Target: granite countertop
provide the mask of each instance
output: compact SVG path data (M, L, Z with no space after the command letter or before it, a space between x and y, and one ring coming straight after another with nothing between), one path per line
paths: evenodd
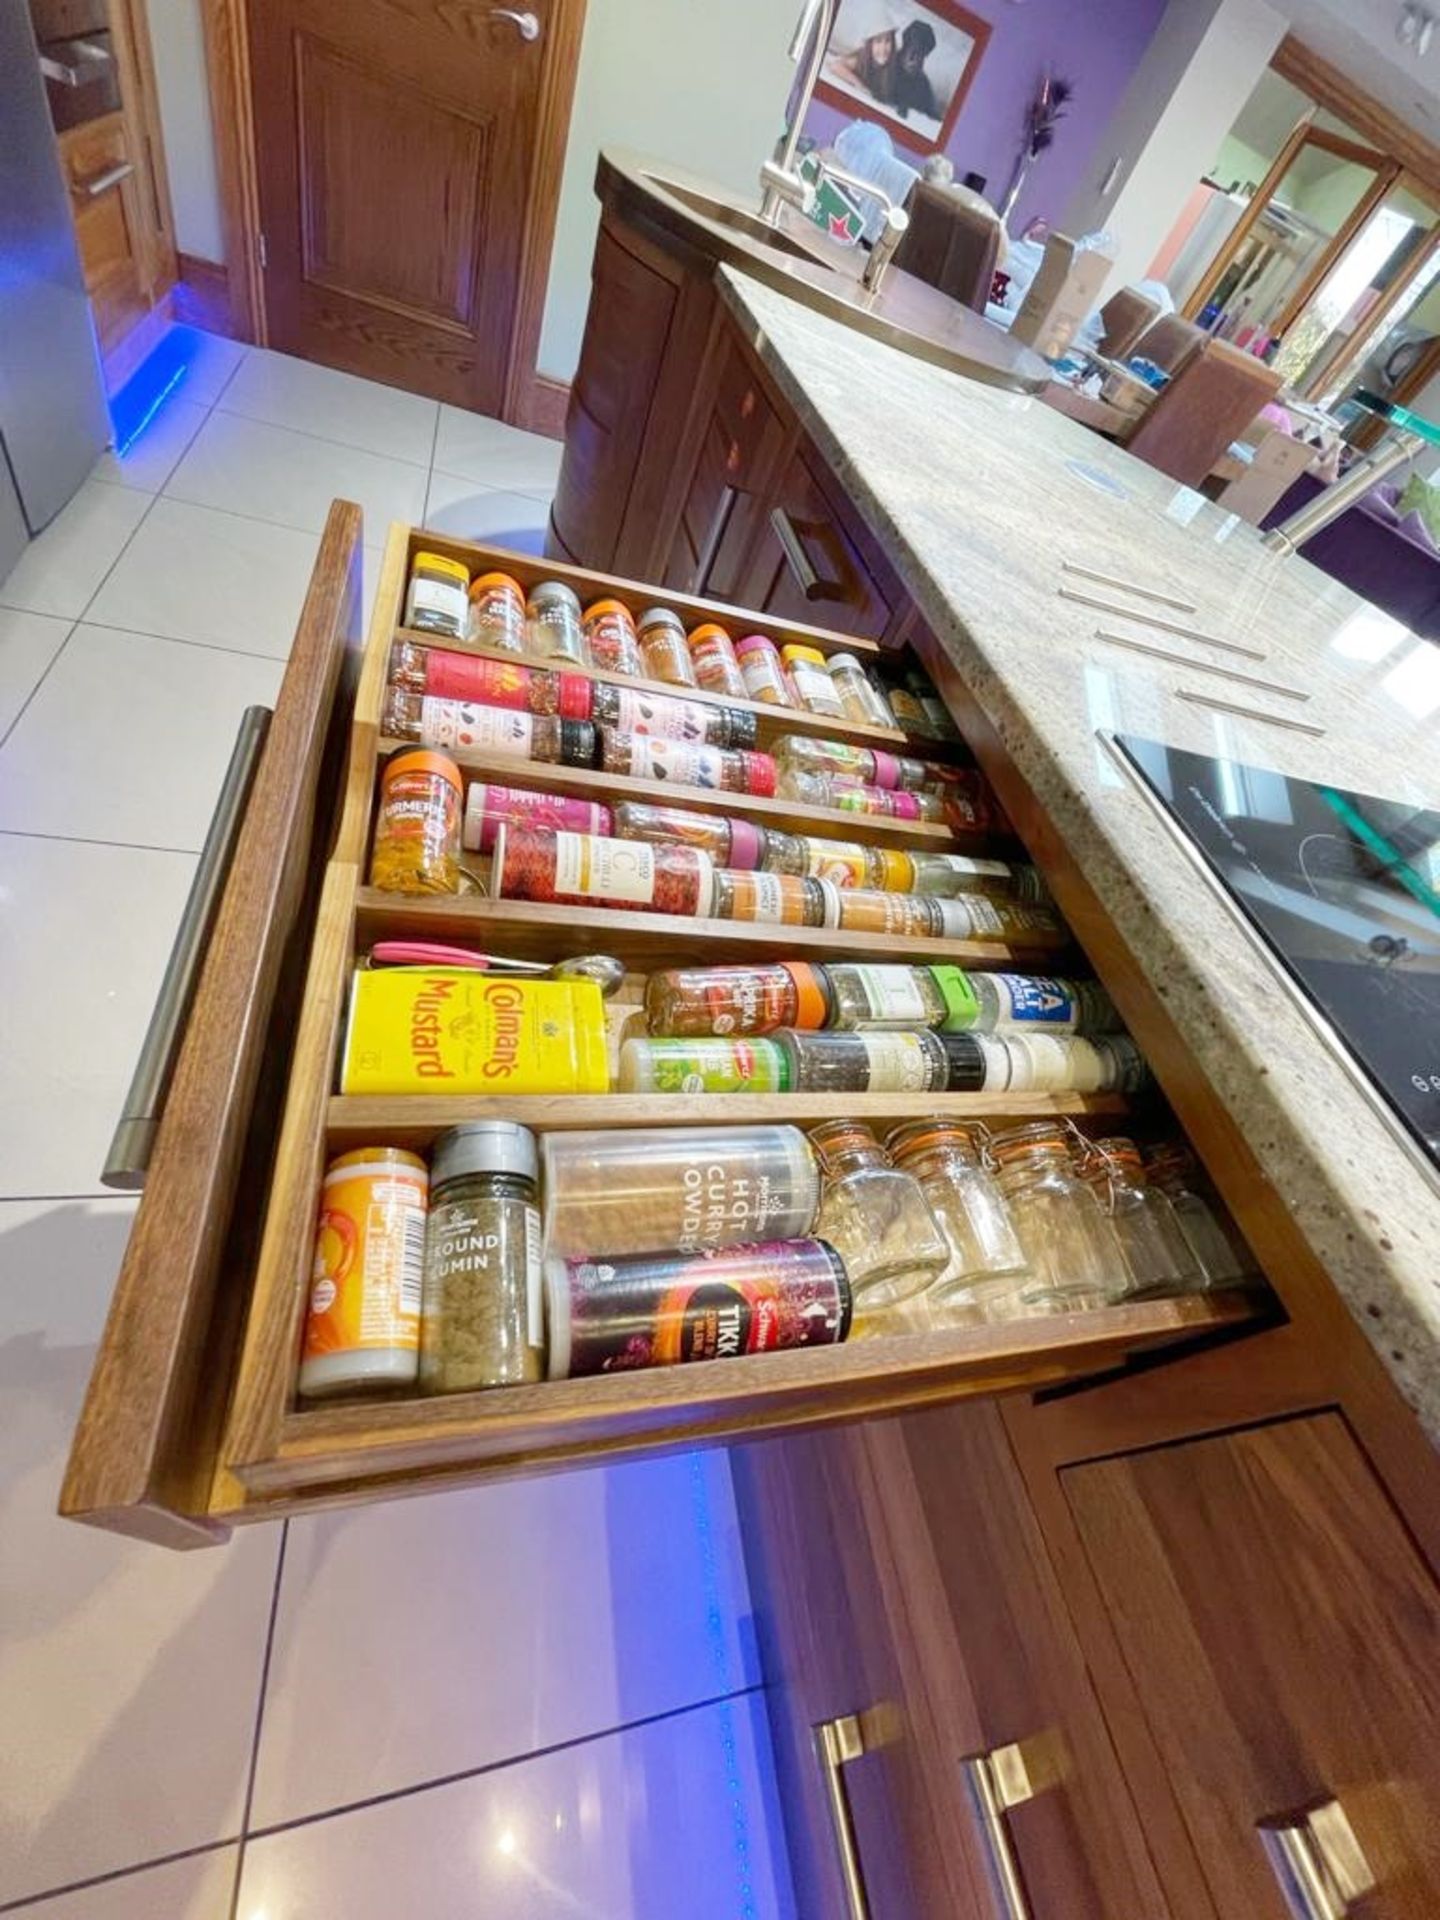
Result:
M1285 985L1281 969L1177 844L1169 827L1095 736L1107 728L1422 805L1440 804L1440 652L1301 560L1268 554L1254 531L1031 397L992 390L898 354L723 267L722 294L889 556L1015 764L1048 813L1317 1257L1432 1438L1440 1441L1440 1182L1345 1069ZM1059 598L1061 584L1143 609L1143 602L1064 573L1068 560L1195 604L1194 617L1153 609L1264 652L1263 662L1228 655ZM1095 637L1101 626L1309 692L1304 706L1117 647ZM1322 739L1182 702L1178 688L1325 728Z

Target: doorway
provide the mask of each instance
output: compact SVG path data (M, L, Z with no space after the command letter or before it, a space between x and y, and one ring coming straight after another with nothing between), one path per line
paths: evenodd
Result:
M225 0L213 25L211 75L216 95L234 92L236 112L218 156L232 263L238 253L253 275L251 319L262 345L525 426L550 424L535 364L585 0L538 0L516 8L459 0ZM222 130L227 101L217 96L215 124ZM239 144L227 166L226 138Z

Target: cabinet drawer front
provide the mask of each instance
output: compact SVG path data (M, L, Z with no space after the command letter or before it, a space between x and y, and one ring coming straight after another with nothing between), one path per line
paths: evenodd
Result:
M146 1181L71 1454L60 1507L65 1514L171 1544L198 1544L214 1534L208 1515L217 1431L246 1283L249 1222L259 1207L274 1139L273 1119L295 1022L295 946L305 944L348 721L347 700L358 658L362 516L356 506L338 502L331 511L193 1003Z

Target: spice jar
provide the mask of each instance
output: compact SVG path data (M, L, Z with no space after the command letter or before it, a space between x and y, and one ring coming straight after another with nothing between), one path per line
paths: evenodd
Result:
M504 823L535 828L608 836L613 828L610 810L603 805L567 796L476 781L468 785L462 835L464 848L488 852L492 849L498 825Z
M766 870L828 880L843 888L877 883L884 867L875 850L853 842L833 840L816 836L783 834L771 832L765 860Z
M999 972L971 972L947 965L934 970L947 1004L946 1031L1023 1032L1039 1028L1048 1033L1118 1031L1121 1023L1110 999L1098 982Z
M894 729L896 722L888 703L867 674L860 661L852 654L842 653L831 656L828 663L831 679L846 718L858 723Z
M582 627L591 666L598 670L632 676L643 673L643 661L633 617L623 603L613 599L601 599L587 608L582 617Z
M898 726L903 731L927 739L935 737L935 731L920 701L908 688L896 670L884 664L878 664L876 669L878 682Z
M323 1181L298 1386L303 1398L414 1384L418 1371L421 1293L428 1185L425 1163L417 1155L384 1145L346 1152L330 1164Z
M945 782L942 786L927 790L939 803L940 813L925 816L942 818L956 833L993 834L1011 831L1007 819L983 777L977 774Z
M798 1092L930 1092L946 1090L949 1070L946 1050L939 1037L928 1031L784 1032L776 1036L787 1057L789 1088Z
M862 781L871 780L874 776L876 756L867 749L849 743L796 734L788 733L779 736L773 743L773 752L782 775L792 770L842 774Z
M535 1137L525 1127L502 1119L459 1125L439 1137L432 1156L430 1212L426 1234L420 1372L422 1391L442 1393L521 1384L544 1378L544 1334L540 1223L537 1199L538 1160Z
M945 816L945 805L936 794L878 788L845 775L808 771L792 765L779 770L777 790L784 797L814 807L912 820L921 819L942 822Z
M779 652L767 637L752 634L736 643L735 652L748 697L757 703L787 706L792 704L789 687Z
M922 966L844 962L826 967L833 1001L829 1025L837 1031L914 1027L938 1028L947 1018L947 1004L932 970Z
M825 1176L816 1232L840 1253L857 1300L868 1308L897 1302L929 1287L949 1264L949 1249L919 1185L911 1174L894 1167L868 1127L850 1120L834 1120L811 1129L810 1138Z
M380 889L416 895L459 892L460 815L463 786L459 768L444 754L408 748L393 752L383 769L370 871L370 885Z
M931 1290L934 1299L971 1310L977 1321L1003 1320L1025 1311L1020 1296L1022 1282L1028 1277L1024 1256L994 1178L981 1162L983 1129L930 1118L906 1123L889 1134L886 1145L894 1164L916 1177L947 1242L951 1258Z
M825 654L817 648L793 643L781 648L781 660L800 706L812 712L836 718L844 718L843 705L829 673Z
M637 631L645 672L648 677L679 685L693 687L698 685L683 622L672 610L658 607L643 612L637 624Z
M714 888L711 912L713 918L798 926L834 927L839 924L839 890L828 882L788 875L717 870L714 876Z
M705 622L689 634L688 645L696 682L699 687L728 699L746 699L750 697L731 638L722 626Z
M592 687L591 717L625 735L643 735L730 748L753 748L757 737L756 716L744 711L608 683L595 683Z
M389 685L441 698L577 719L592 717L592 683L581 675L531 667L510 659L499 660L399 642L392 647L389 663Z
M607 772L673 784L767 796L775 793L775 767L770 755L639 735L626 735L605 726L601 728L601 764Z
M1118 1242L1093 1193L1073 1167L1070 1152L1071 1132L1061 1123L1042 1120L995 1132L986 1148L986 1162L995 1175L1028 1271L1020 1293L1028 1312L1065 1312L1097 1308L1123 1296L1129 1280Z
M597 1260L553 1260L546 1264L546 1297L550 1331L549 1366L551 1379L736 1357L776 1349L833 1344L844 1340L850 1325L851 1293L839 1254L819 1239L799 1239L725 1248L709 1254L653 1253Z
M512 577L499 571L478 576L469 588L468 638L473 642L518 654L525 652L527 631L525 597L519 583Z
M526 607L527 650L532 657L542 660L564 661L583 666L590 664L581 622L581 604L574 591L562 582L540 582L531 591Z
M820 1177L814 1154L802 1130L783 1125L559 1131L543 1138L544 1245L549 1253L569 1257L675 1249L688 1253L759 1239L799 1239L811 1234L820 1201Z
M588 722L413 694L394 687L387 689L382 712L382 729L391 736L417 741L425 746L475 750L516 759L590 767L597 750L597 730Z
M650 1035L764 1035L782 1028L818 1029L826 1025L832 997L824 968L797 962L782 962L774 964L657 971L648 977L645 992L645 1021Z
M426 550L415 554L408 583L404 617L405 627L463 639L467 631L469 571L463 564Z
M1146 1179L1139 1150L1130 1139L1116 1137L1076 1143L1078 1170L1090 1186L1118 1238L1129 1276L1124 1298L1155 1298L1200 1291L1205 1281L1166 1196Z
M1061 947L1069 944L1069 933L1052 909L1005 898L967 894L952 898L929 897L937 916L939 935L948 939L1017 942L1028 946Z
M1144 1161L1150 1185L1165 1193L1192 1254L1209 1287L1216 1288L1248 1284L1255 1276L1249 1255L1223 1208L1206 1196L1194 1157L1181 1142L1168 1142L1148 1149Z
M917 666L911 665L905 669L905 680L907 688L918 701L925 715L929 731L934 738L945 739L958 739L958 733L951 716L930 680Z
M592 905L703 917L709 914L713 871L709 857L695 848L652 844L562 831L550 832L502 824L496 831L492 872L492 896L568 905Z
M940 931L937 903L925 897L870 888L845 888L838 893L838 926L843 930L911 937L935 937Z
M624 800L613 808L614 833L620 838L697 847L708 853L716 865L739 870L750 870L762 864L769 836L766 830L744 820Z
M1003 1035L971 1033L941 1034L950 1064L950 1090L1088 1092L1135 1091L1144 1085L1149 1073L1133 1042L1124 1037L1090 1039L1075 1035L1011 1034Z
M978 894L1034 900L1042 896L1034 867L1012 865L1003 861L949 853L911 850L912 891L947 899L962 894Z
M790 1090L788 1063L780 1047L773 1040L718 1036L696 1036L685 1038L629 1038L622 1043L616 1085L619 1092L681 1094L783 1093Z

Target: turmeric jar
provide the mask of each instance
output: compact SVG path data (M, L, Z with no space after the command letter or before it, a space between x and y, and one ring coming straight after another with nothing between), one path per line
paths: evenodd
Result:
M383 769L370 874L371 884L380 889L415 895L458 892L460 882L461 812L464 785L458 767L447 755L424 749L404 748L392 755Z

